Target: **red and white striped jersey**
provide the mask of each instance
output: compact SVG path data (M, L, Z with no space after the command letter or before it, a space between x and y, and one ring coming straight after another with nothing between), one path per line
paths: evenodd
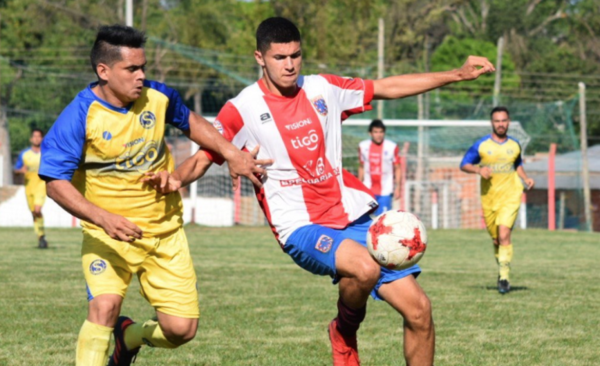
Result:
M263 180L263 188L257 192L257 198L279 242L283 246L288 238L297 228L312 224L318 224L333 228L343 228L377 206L376 202L366 187L351 174L342 168L341 122L350 115L372 109L370 103L373 98L373 82L369 80L345 78L331 75L312 75L298 77L298 92L292 97L276 96L268 90L262 79L246 88L236 97L228 101L216 118L214 125L224 136L236 146L250 151L260 145L258 159L271 159L275 162L267 168L268 177ZM218 163L222 163L221 157L207 150L208 158Z
M364 170L364 174L363 183L371 190L374 195L382 196L391 195L394 189L394 165L400 164L399 149L397 144L388 140L384 140L382 144L378 145L374 143L370 139L362 141L359 145L359 160Z

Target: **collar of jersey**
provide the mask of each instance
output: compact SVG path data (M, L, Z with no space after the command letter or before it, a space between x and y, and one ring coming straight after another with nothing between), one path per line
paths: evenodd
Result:
M122 113L123 114L127 114L133 105L135 103L131 102L128 106L124 107L117 107L111 104L97 96L92 90L92 88L98 85L98 81L94 82L93 82L88 85L87 90L92 98L101 104L105 107L116 112Z
M501 142L499 142L494 139L492 134L489 135L490 140L499 145L502 145L506 143L510 140L510 138L507 134L507 137L505 141Z
M273 93L268 89L263 79L262 78L258 80L258 84L260 88L266 96L267 96L279 99L294 99L299 93L301 88L302 88L304 80L304 76L300 75L297 81L297 84L298 88L293 96L280 96Z

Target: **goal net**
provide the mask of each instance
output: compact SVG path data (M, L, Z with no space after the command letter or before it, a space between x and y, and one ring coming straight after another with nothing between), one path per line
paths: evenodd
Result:
M442 120L386 120L386 138L398 144L401 151L402 183L402 197L394 202L394 207L415 213L429 228L483 228L479 193L479 177L460 172L459 164L465 152L475 141L491 132L490 121ZM241 180L240 190L234 192L226 165L221 166L213 165L204 177L190 187L190 196L183 202L186 209L186 221L211 226L252 225L266 225L264 216L255 198L252 184L246 179ZM344 168L357 176L358 170L358 143L369 138L368 127L371 120L363 119L352 119L344 122L342 142ZM179 164L196 148L178 138L172 151ZM512 121L509 134L519 140L524 152L530 139L519 122Z

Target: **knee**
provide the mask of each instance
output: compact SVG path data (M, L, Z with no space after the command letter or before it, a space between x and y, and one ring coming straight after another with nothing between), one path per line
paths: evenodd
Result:
M187 343L191 341L195 337L197 330L198 319L181 319L181 321L177 321L177 324L169 324L165 326L161 325L161 328L165 337L166 337L169 342L178 347Z
M89 314L88 319L94 323L110 327L114 326L120 312L121 298L104 298L101 296L96 298L90 303L89 308Z
M414 304L416 304L405 315L405 322L411 329L427 331L433 327L431 303L429 299L426 294L421 294Z
M366 287L373 288L377 283L380 277L380 273L381 269L379 265L373 260L370 257L368 260L364 260L356 269L355 276L358 282Z

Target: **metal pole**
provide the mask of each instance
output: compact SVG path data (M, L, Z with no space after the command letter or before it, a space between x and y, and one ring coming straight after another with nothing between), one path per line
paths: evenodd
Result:
M555 213L555 162L556 148L557 146L555 142L550 145L550 149L548 161L548 231L554 231L556 226Z
M126 25L130 27L133 27L133 0L126 0Z
M384 76L384 19L379 17L378 47L378 79L382 79ZM383 100L378 100L377 105L377 115L379 119L383 119Z
M493 103L493 107L498 106L500 97L501 83L502 60L504 41L504 37L501 36L498 40L497 45L497 58L496 62L495 81L494 86Z
M581 143L580 141L582 164L582 173L584 200L584 210L586 226L586 231L592 231L591 212L591 194L590 187L589 166L587 150L587 129L586 106L586 86L583 82L579 82L579 87L580 101L579 99L580 115L580 135Z
M564 229L565 211L565 199L566 201L565 195L565 191L560 191L559 196L559 212L558 227L559 231Z
M522 229L526 229L527 227L527 198L526 192L522 194L521 204L519 209L520 221L520 228Z

